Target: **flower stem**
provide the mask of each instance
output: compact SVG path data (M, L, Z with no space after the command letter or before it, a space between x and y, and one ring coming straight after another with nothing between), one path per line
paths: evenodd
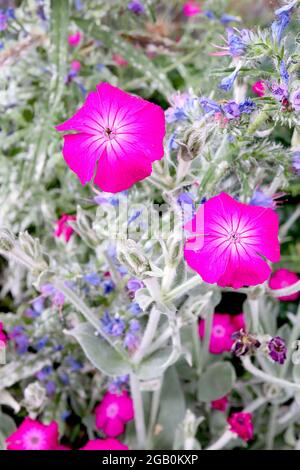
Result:
M161 384L158 389L153 392L151 406L149 423L148 434L148 442L151 448L152 442L152 438L157 418L160 402L161 388Z
M201 285L202 281L199 275L198 275L191 278L184 283L182 284L170 291L168 295L167 294L165 298L168 302L184 294L189 290L197 286Z
M151 311L147 325L143 336L142 340L138 349L133 357L133 363L138 364L142 360L146 353L156 333L158 325L160 318L161 312L154 306Z
M245 369L256 377L260 378L264 381L266 382L275 384L280 386L284 388L288 388L300 391L300 384L298 384L276 377L270 375L262 371L252 364L251 359L247 356L246 356L242 358L242 362Z
M133 400L134 408L134 415L136 432L138 449L141 450L145 449L146 445L146 431L144 414L143 405L142 395L141 393L139 381L136 375L132 373L130 376L130 381L131 395Z

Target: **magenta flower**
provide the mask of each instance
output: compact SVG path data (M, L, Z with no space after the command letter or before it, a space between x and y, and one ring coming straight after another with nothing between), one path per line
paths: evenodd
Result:
M226 351L230 351L233 344L232 334L237 330L237 326L234 322L235 317L225 314L214 313L213 320L209 349L210 353L215 354L220 354ZM200 320L199 327L199 334L200 338L204 338L205 334L205 320Z
M80 32L78 30L77 32L68 36L68 44L73 47L76 47L80 42L82 38L82 36Z
M246 442L252 439L254 431L252 420L252 413L237 412L232 414L227 420L230 427L230 431L236 434L243 440Z
M127 67L129 64L127 60L122 56L119 54L114 54L113 53L112 58L116 65L118 65L120 67Z
M76 60L73 60L71 63L71 70L74 72L79 72L81 68L81 64L80 61Z
M89 93L86 102L71 118L57 127L58 131L77 131L77 134L64 135L63 155L68 165L78 176L83 185L90 181L94 176L94 183L107 192L115 193L127 189L137 182L149 176L152 171L152 162L163 158L163 140L165 133L165 119L163 110L158 106L138 97L128 94L121 90L106 83L97 85L97 91Z
M184 227L195 236L187 240L185 244L184 256L189 266L201 276L205 282L216 283L220 286L232 286L233 288L261 284L269 278L271 270L265 259L266 258L273 262L278 262L280 258L280 250L278 238L278 216L272 209L240 203L224 192L202 204L194 218Z
M226 412L228 405L228 397L226 396L223 397L218 399L211 402L211 408L222 412Z
M112 438L107 438L109 439L100 439L92 440L88 441L86 445L79 450L88 450L92 451L95 450L128 450L128 447L120 442L116 439Z
M8 339L4 331L3 330L3 323L0 322L0 344L1 346L1 342L5 344L7 343Z
M184 4L182 9L184 16L189 17L191 17L197 15L202 12L200 5L196 2L192 0L193 1L188 1Z
M55 450L59 444L58 443L58 424L53 420L49 425L45 425L28 417L27 416L17 430L6 439L7 446L7 450Z
M133 404L132 400L125 390L120 394L113 394L109 392L106 393L101 403L95 408L96 420L96 427L105 432L106 435L110 437L114 437L123 433L127 422L133 419L134 415Z
M54 236L58 238L62 236L63 236L66 242L67 243L70 239L71 236L74 231L72 227L67 223L70 221L74 221L76 220L76 216L74 216L66 214L62 214L62 216L56 222L56 227L54 232Z
M299 276L295 273L283 268L274 272L271 277L269 281L269 287L272 289L281 289L292 285L299 281ZM300 295L300 292L295 293L290 295L284 296L277 298L282 301L293 301L298 299Z
M252 90L257 96L262 97L265 95L265 85L263 80L260 80L256 82L252 85Z

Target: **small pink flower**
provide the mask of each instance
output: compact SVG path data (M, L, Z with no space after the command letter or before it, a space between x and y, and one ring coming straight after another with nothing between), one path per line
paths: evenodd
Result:
M185 229L195 235L185 242L184 257L189 266L201 276L204 281L211 284L216 283L221 287L230 286L236 289L245 286L261 284L269 278L271 270L265 258L273 262L278 262L280 258L280 248L278 238L278 216L273 209L240 203L224 192L200 205L198 212L192 220L186 224Z
M66 214L62 214L62 216L56 222L56 228L54 232L54 236L58 238L62 236L64 237L66 242L68 242L69 241L71 236L74 231L72 227L67 223L70 221L74 221L76 220L76 216L74 216Z
M75 72L79 72L81 68L81 63L77 60L73 60L71 63L71 70Z
M7 344L8 339L7 336L3 330L3 323L0 322L0 343L3 342L1 343Z
M243 440L246 442L252 439L254 431L252 420L252 414L250 413L237 412L232 414L227 420L230 427L230 431L236 434Z
M78 30L77 32L68 36L68 44L73 47L76 47L80 42L82 38L82 36L80 32Z
M105 439L100 439L92 440L88 441L86 445L79 450L91 450L89 451L98 450L128 450L128 447L120 442L116 439L112 438L109 438Z
M127 422L133 419L134 415L133 404L132 400L125 390L120 394L113 394L109 392L106 393L101 403L95 408L96 420L96 427L99 429L104 431L107 436L114 437L123 433Z
M193 1L187 1L183 6L183 10L182 8L183 14L187 17L191 17L196 15L202 12L200 5L197 2Z
M223 314L215 313L213 317L213 321L209 349L211 354L220 354L226 351L230 351L233 343L232 336L235 330L235 329L231 321L231 316L227 314ZM205 320L200 320L199 327L199 336L204 339L205 333Z
M115 64L121 67L125 67L128 66L128 61L125 59L119 54L114 54L112 55L112 59L115 63Z
M226 396L223 397L218 399L211 402L211 408L222 412L226 412L228 405L228 397Z
M77 134L64 135L63 155L67 164L78 176L83 185L90 181L94 176L94 183L100 187L103 191L115 193L127 189L137 182L145 178L151 174L153 161L162 159L164 153L163 142L165 131L165 121L164 112L160 107L138 97L128 94L121 90L108 84L104 83L97 85L97 91L89 93L86 103L69 119L55 128L60 131L77 131Z
M263 80L260 80L256 82L252 85L252 90L257 96L262 97L265 95L265 85Z
M281 289L292 285L299 281L300 278L297 274L286 269L279 269L273 273L271 277L269 283L269 287L272 289ZM293 294L285 296L278 297L279 300L284 301L293 301L298 299L300 295L299 292Z
M58 443L58 424L53 420L49 425L45 425L28 417L27 416L17 430L6 439L7 446L7 450L55 450L59 444Z

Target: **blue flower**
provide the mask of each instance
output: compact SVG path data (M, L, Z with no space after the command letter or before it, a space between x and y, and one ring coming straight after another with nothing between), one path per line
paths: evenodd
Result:
M91 273L84 275L83 279L88 283L94 286L98 286L101 285L101 280L99 276L95 273Z
M205 97L200 97L199 100L199 102L205 113L209 113L211 112L215 113L216 112L220 112L221 109L219 105L215 101Z
M239 57L243 54L244 54L246 47L246 45L241 36L238 35L233 32L232 28L228 28L228 46L229 52L232 57Z
M139 315L142 311L142 310L138 303L134 302L129 305L129 310L132 315Z
M135 350L139 346L140 338L134 333L129 331L125 336L123 344L125 348L129 349L130 350Z
M61 414L61 418L64 422L65 421L70 417L71 413L69 410L66 410L62 412Z
M286 85L284 84L280 84L274 83L270 85L270 90L273 96L277 101L282 102L282 100L288 97L288 90Z
M24 333L24 327L20 325L16 326L15 326L10 334L11 339L12 339L15 344L16 350L19 355L23 355L24 354L28 351L29 345L29 340L28 336Z
M38 351L42 350L47 344L49 340L49 338L48 337L44 337L40 339L35 346L35 349Z
M53 396L55 394L56 390L56 383L54 381L50 381L45 384L46 392L48 396Z
M281 42L283 34L285 30L289 24L291 20L291 16L290 11L283 11L273 23L272 22L271 28L273 39L273 40L278 42L279 43Z
M113 318L111 317L107 311L106 311L103 316L101 320L102 325L105 332L109 335L114 336L118 336L122 335L125 329L125 322L117 315Z
M234 119L240 117L241 113L239 105L233 100L231 100L223 106L223 110L225 115L228 119Z
M82 369L83 368L83 364L79 361L75 359L72 355L68 355L70 356L67 356L66 360L65 360L67 364L70 368L71 372L76 372Z
M136 279L132 278L134 279L130 279L127 283L127 288L131 291L135 292L143 287L143 283L140 280Z
M209 10L205 11L204 10L204 15L209 19L215 19L215 15L213 11Z
M240 22L241 20L240 18L235 16L224 13L224 15L223 13L220 19L220 22L225 25L230 23L233 22Z
M75 7L77 11L81 11L82 10L84 6L81 0L75 0Z
M134 333L139 332L141 328L140 323L138 320L134 319L130 321L129 326L129 330Z
M289 81L289 76L288 72L286 68L285 62L282 60L280 64L280 75L283 82L287 85L288 85Z
M266 195L263 191L259 190L256 190L253 195L251 201L250 199L250 204L256 206L260 206L268 208L274 208L274 203L272 198Z
M241 113L250 114L256 109L256 104L249 98L246 99L246 100L239 104L239 109Z
M295 7L298 2L298 0L294 0L288 4L283 6L275 11L275 15L277 16L281 16L282 14L287 12L291 12L294 7Z
M145 8L144 7L139 0L133 0L129 2L127 8L135 14L137 15L142 14L145 12Z
M37 379L43 382L44 381L53 373L53 367L49 365L48 366L44 366L36 375Z
M108 279L104 281L103 280L102 285L104 295L106 295L110 293L115 289L115 285L113 281L109 279Z
M122 392L123 389L128 385L129 379L129 375L124 375L116 378L111 381L108 386L108 389L110 393L114 393L114 394Z
M238 74L238 70L236 70L233 72L228 76L223 78L220 84L219 83L219 88L226 92L230 91L236 79Z

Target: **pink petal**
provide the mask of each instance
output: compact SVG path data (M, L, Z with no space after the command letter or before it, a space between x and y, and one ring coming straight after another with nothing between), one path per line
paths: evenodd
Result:
M95 172L96 164L103 151L103 147L101 138L87 134L82 133L78 134L64 135L64 140L63 155L66 162L73 172L76 173L83 185L91 180Z
M133 147L125 143L121 148L119 144L112 144L107 152L102 155L99 162L97 172L94 181L103 191L114 193L125 190L132 186L135 183L149 176L152 172L152 168L151 163L142 152L136 151Z
M110 437L115 437L123 433L124 431L125 426L123 421L118 417L111 419L107 419L106 423L103 429L106 435Z

